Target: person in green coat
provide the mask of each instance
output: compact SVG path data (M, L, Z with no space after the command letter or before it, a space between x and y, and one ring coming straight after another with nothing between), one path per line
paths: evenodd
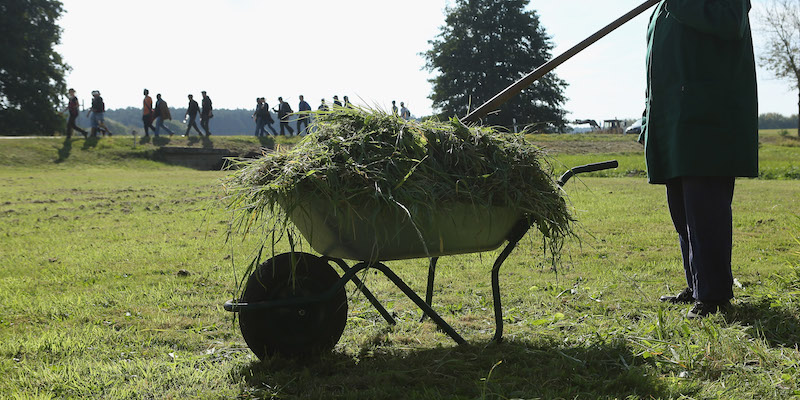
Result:
M647 102L642 137L644 143L649 183L665 185L670 213L679 238L687 284L686 288L677 295L662 296L660 300L675 303L694 303L686 318L700 318L726 308L733 297L731 263L732 233L732 204L735 177L754 177L758 175L757 96L754 55L748 15L751 7L750 0L662 0L651 17L648 31L647 76Z

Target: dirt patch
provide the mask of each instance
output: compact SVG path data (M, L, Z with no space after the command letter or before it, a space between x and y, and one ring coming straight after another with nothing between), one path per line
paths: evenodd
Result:
M564 141L552 140L537 142L534 138L533 143L544 149L549 153L556 154L580 154L603 153L639 153L643 152L643 146L637 142L633 141L582 141L566 140Z

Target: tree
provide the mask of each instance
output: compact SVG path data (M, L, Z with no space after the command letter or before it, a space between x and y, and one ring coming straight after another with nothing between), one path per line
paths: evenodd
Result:
M63 11L62 2L54 0L3 0L0 4L0 134L20 135L25 134L51 134L55 131L63 129L64 119L58 112L66 87L64 75L69 68L54 48L60 41L60 28L55 23Z
M794 89L798 90L798 110L800 110L800 0L771 0L767 5L761 17L767 39L767 48L760 58L761 64L770 71L778 78L788 80ZM798 112L798 136L800 136L800 112Z
M426 69L431 72L438 71L438 75L429 80L434 87L429 97L442 116L463 116L526 74L550 59L553 46L535 11L525 11L530 0L456 0L454 6L446 9L446 22L435 39L428 42L433 47L422 55L426 60ZM497 112L484 118L484 123L512 128L515 119L518 125L544 124L547 130L561 129L565 126L563 105L566 82L550 73L503 105Z

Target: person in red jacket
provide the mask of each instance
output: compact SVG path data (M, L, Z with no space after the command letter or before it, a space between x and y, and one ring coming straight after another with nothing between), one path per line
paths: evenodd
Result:
M79 103L77 98L75 95L75 90L71 88L68 90L69 96L69 102L67 108L69 115L67 124L66 129L66 137L71 138L73 129L78 131L85 137L87 137L87 132L77 126L75 121L78 116L79 112Z
M143 114L142 118L145 134L145 136L149 136L149 130L153 130L155 132L155 128L152 124L155 118L154 113L153 105L153 101L149 94L149 89L144 89L143 93L145 97L143 101Z

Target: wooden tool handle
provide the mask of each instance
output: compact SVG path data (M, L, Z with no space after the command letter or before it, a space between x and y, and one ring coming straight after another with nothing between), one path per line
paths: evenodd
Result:
M542 77L566 61L589 46L656 4L662 0L647 0L642 4L560 55L539 67L505 89L460 120L464 123L473 123L491 111L495 110L498 107Z

